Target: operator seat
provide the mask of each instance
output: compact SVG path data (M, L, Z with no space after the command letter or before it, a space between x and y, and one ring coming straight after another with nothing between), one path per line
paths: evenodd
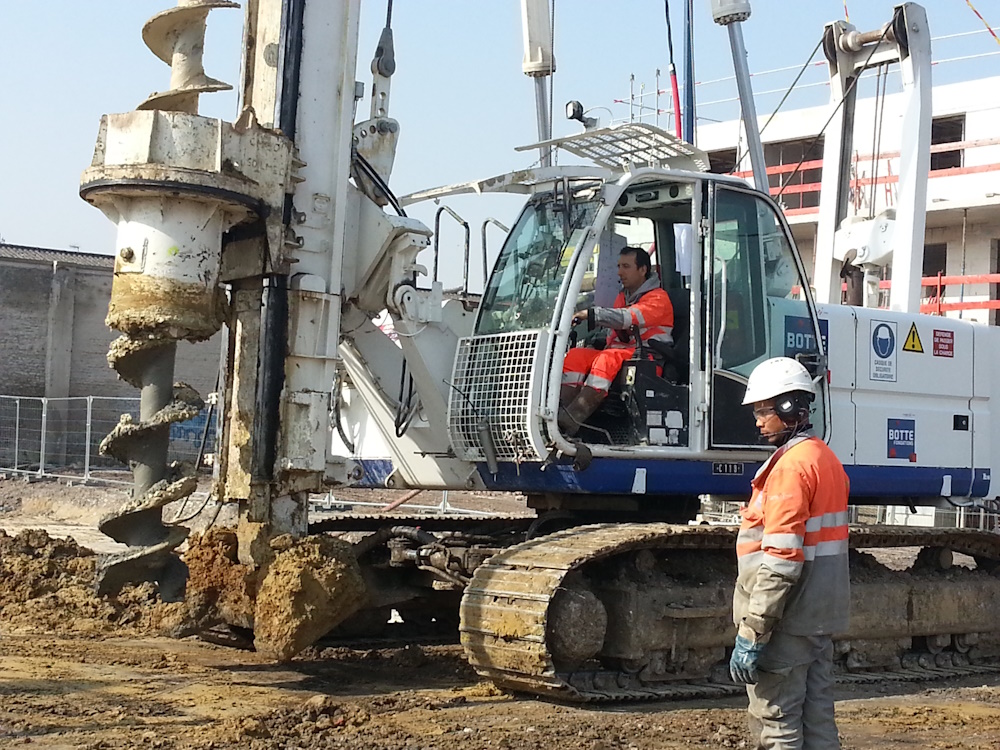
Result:
M683 288L666 289L672 305L674 314L674 325L672 329L672 344L651 341L648 346L662 363L664 379L677 384L688 384L690 375L690 333L689 329L690 317L690 290Z

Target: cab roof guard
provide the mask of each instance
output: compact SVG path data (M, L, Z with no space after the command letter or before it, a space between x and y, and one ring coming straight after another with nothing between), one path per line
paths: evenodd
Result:
M461 194L502 193L529 194L535 192L538 186L562 179L581 179L608 180L629 171L645 167L656 167L680 171L709 172L709 158L705 152L657 127L641 123L626 123L618 126L594 130L519 147L515 151L528 151L551 145L592 162L597 166L575 165L529 168L514 171L488 178L422 190L400 197L400 203L404 206L427 200Z

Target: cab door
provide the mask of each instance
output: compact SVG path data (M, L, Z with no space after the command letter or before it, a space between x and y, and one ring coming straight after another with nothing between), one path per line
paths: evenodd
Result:
M816 435L826 436L826 390L822 335L799 258L782 215L774 203L757 192L734 185L713 184L709 212L710 253L705 268L705 288L709 290L709 314L711 333L707 355L711 364L710 409L710 443L712 447L733 448L761 446L750 408L741 404L749 374L758 363L775 356L795 356L813 372L819 391L813 410L812 423Z

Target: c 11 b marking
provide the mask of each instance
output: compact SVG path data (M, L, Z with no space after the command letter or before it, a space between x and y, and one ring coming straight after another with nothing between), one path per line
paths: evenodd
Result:
M712 475L742 475L744 472L744 464L737 462L713 462L712 467Z

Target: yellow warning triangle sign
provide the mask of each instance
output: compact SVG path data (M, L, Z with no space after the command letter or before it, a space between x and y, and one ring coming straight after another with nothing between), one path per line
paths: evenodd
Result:
M903 346L904 351L919 353L925 353L920 339L915 322L911 326L905 342Z

